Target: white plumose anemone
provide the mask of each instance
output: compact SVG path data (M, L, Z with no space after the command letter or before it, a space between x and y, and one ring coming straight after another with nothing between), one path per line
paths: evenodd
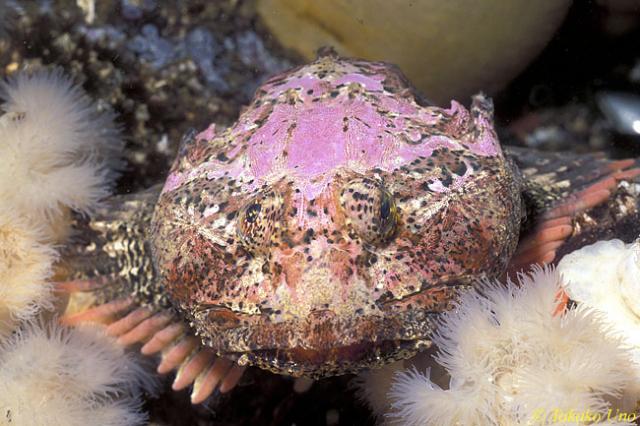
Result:
M640 241L628 244L616 239L608 241L601 241L583 248L567 255L559 262L558 269L562 275L565 289L571 299L594 308L603 313L606 319L626 342L637 349L634 358L640 365Z
M378 369L374 369L362 372L351 382L351 386L355 389L357 397L368 405L377 419L381 420L388 411L390 407L390 403L388 395L389 386L395 375L406 367L404 361L398 361L387 365Z
M41 243L44 233L41 227L36 227L1 205L0 210L0 336L7 334L11 331L18 321L30 319L42 308L51 308L52 292L48 280L52 272L52 265L57 257L55 250L49 246Z
M68 208L83 212L90 212L97 202L108 194L109 183L114 174L113 167L119 164L115 159L122 145L118 129L113 122L114 115L106 108L101 111L71 79L67 77L59 69L38 71L33 73L21 72L0 85L0 96L4 101L0 108L5 112L0 118L0 199L36 223L46 223L52 226L58 226Z
M139 391L143 388L152 389L153 383L143 368L139 365L112 339L107 337L101 329L90 327L69 329L53 326L43 326L32 324L26 326L5 342L0 348L0 413L10 424L39 426L52 425L79 425L96 424L108 426L130 426L144 423L145 417L140 411Z
M32 319L41 309L54 307L50 281L57 256L52 244L63 241L69 225L68 216L72 210L89 214L100 200L108 194L109 185L119 165L117 158L122 144L111 112L94 104L74 82L56 69L18 74L0 85L1 110L0 121L0 280L0 360L0 421L18 425L134 425L144 423L145 417L140 411L139 390L151 388L149 376L114 339L107 337L102 330L86 327L74 329L23 322Z
M451 378L448 389L431 381L429 368L424 374L413 368L397 374L389 392L392 408L386 419L390 423L406 425L470 425L583 424L592 424L613 419L606 418L612 399L618 398L629 385L631 378L628 368L629 355L620 342L601 321L596 311L582 306L564 311L559 310L560 274L550 268L536 268L529 274L519 275L519 285L510 282L505 286L496 283L483 285L464 294L451 312L443 315L438 333L432 338L439 349L433 359L447 370ZM602 418L592 417L576 421L563 419L572 412L598 414Z
M436 347L432 346L430 348L417 354L412 358L388 364L378 369L369 370L359 373L351 383L352 387L356 390L356 396L362 401L368 405L376 419L380 421L384 420L386 414L390 412L392 402L389 397L389 390L396 374L404 370L428 370L428 374L431 384L442 388L447 386L451 378L443 367L435 362L433 359Z
M610 327L613 333L620 338L631 353L636 380L634 385L624 393L622 404L626 407L636 408L636 404L640 399L640 240L627 244L617 239L607 241L601 241L582 248L567 255L559 262L558 269L562 275L564 287L569 297L582 305L587 306L598 311Z
M107 195L109 185L119 164L118 157L122 143L112 112L93 103L73 81L58 69L18 73L4 82L0 82L0 151L0 290L0 333L10 331L17 321L29 319L40 307L51 307L51 294L48 280L52 274L52 265L56 258L56 251L46 244L62 242L68 231L70 210L89 213L101 199Z

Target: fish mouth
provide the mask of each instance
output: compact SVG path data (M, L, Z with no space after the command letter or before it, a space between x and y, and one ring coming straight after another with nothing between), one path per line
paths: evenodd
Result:
M305 377L316 379L347 374L355 374L368 369L381 367L389 363L410 358L431 346L431 340L427 339L417 340L384 340L377 342L362 342L333 348L329 351L326 351L296 347L285 349L268 349L258 350L241 353L230 353L224 355L234 360L241 365L252 365L274 373L297 377Z
M337 316L329 310L314 312L306 318L272 323L265 315L243 315L226 310L223 314L220 310L196 313L192 322L205 345L211 347L220 355L234 360L243 365L253 365L275 373L293 376L306 376L314 379L356 372L410 357L430 346L433 332L437 323L438 312L417 306L402 309L389 305L383 314L370 315Z

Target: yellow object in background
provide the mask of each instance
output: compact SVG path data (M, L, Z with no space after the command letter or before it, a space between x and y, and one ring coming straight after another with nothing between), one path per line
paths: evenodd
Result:
M397 64L414 84L433 102L446 107L450 99L467 100L471 94L481 91L493 94L523 70L548 42L564 18L570 5L569 0L322 0L258 0L258 10L268 27L284 47L294 49L309 60L315 57L317 49L324 46L332 46L341 55L359 57L371 60L381 60Z

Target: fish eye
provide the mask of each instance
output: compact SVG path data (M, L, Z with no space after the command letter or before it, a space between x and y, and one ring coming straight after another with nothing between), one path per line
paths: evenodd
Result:
M398 218L397 208L393 196L381 184L369 179L355 179L346 184L341 192L340 199L342 207L347 218L347 222L356 233L365 241L372 244L381 244L389 240L394 234L397 228Z
M261 204L254 202L247 207L245 213L245 221L249 223L255 223L255 222L258 218L260 214L261 208Z
M273 191L260 193L251 200L241 209L238 219L238 234L243 245L250 251L259 251L267 245L278 236L278 232L281 227L281 223L283 208L283 199L277 192Z
M385 197L382 202L380 209L380 216L383 221L384 221L388 220L391 212L391 204L392 200L388 199L390 198Z

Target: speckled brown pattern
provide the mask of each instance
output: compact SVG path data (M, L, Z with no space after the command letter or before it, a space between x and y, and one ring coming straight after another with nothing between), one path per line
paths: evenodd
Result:
M491 102L481 96L475 97L470 112L454 101L450 109L420 106L402 76L389 65L326 56L311 64L270 79L261 89L235 125L221 133L214 128L186 139L170 173L153 215L152 238L156 268L175 305L189 320L204 342L224 355L277 372L317 377L361 369L411 355L430 344L434 314L445 311L460 288L476 279L501 275L517 243L521 212L519 172L505 158L493 130Z

